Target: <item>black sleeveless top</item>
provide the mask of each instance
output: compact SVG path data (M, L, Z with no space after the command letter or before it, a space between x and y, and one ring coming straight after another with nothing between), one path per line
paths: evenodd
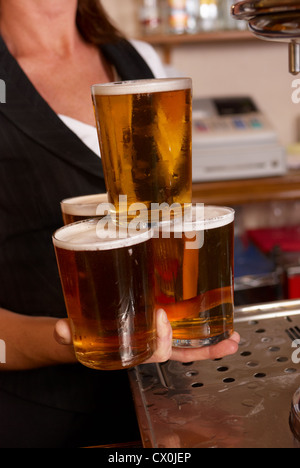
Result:
M63 224L60 209L60 200L70 197L105 192L105 187L101 159L88 148L59 118L39 94L8 50L0 36L0 79L4 80L6 87L6 103L0 104L0 307L21 314L36 316L66 317L66 312L52 242L52 233ZM90 370L78 364L57 366L29 371L11 372L0 372L0 388L22 398L52 407L66 410L87 412L101 405L110 405L109 401L114 401L122 386L128 385L126 372L103 372ZM153 73L143 59L129 42L122 40L118 43L102 45L101 50L116 69L122 80L153 78Z

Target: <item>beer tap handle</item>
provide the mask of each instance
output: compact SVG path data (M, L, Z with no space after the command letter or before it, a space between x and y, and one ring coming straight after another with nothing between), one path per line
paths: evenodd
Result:
M289 43L289 69L291 74L296 75L300 72L300 43L293 41Z
M299 0L245 0L235 3L232 7L232 14L234 18L248 21L250 31L259 38L272 41L285 42L289 42L289 71L294 75L300 74L300 4Z

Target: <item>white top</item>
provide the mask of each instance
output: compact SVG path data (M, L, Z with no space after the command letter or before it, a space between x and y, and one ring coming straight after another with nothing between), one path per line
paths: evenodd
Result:
M87 146L95 153L101 158L100 152L99 143L96 127L87 124L80 121L64 115L59 114L58 116L70 130L74 132L83 142ZM166 78L166 72L160 59L153 47L148 44L144 42L134 40L130 42L136 49L144 59L152 71L156 78Z
M68 127L81 139L86 146L87 146L95 153L100 157L100 153L99 142L96 127L93 126L67 116L59 114L58 116L64 123Z

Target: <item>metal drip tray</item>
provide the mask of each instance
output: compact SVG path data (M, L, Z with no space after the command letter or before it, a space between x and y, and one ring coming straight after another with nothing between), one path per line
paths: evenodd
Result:
M236 329L241 335L241 344L237 354L220 360L199 362L184 364L174 361L170 361L162 365L143 365L129 371L144 447L163 448L293 448L297 446L289 425L292 398L300 383L300 301L288 301L241 308L236 310Z

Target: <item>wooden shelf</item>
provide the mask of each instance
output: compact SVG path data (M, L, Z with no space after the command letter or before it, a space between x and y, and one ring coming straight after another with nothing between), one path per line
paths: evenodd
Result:
M193 186L193 199L194 203L199 203L234 206L244 204L264 202L281 201L285 200L291 201L300 200L300 171L289 171L286 175L278 177L273 177L257 179L237 180L227 181L205 182L195 183Z
M232 30L219 30L221 31L203 32L196 34L169 34L151 35L139 37L138 39L158 47L162 47L164 52L164 60L167 64L171 62L171 52L172 48L185 45L198 44L212 44L216 43L221 44L233 42L238 42L236 43L251 41L259 41L253 34L248 31Z
M230 30L222 30L218 31L208 32L203 32L196 34L167 34L142 36L139 39L149 43L153 45L164 46L168 45L171 46L187 44L201 43L242 41L257 40L253 34L248 31Z

